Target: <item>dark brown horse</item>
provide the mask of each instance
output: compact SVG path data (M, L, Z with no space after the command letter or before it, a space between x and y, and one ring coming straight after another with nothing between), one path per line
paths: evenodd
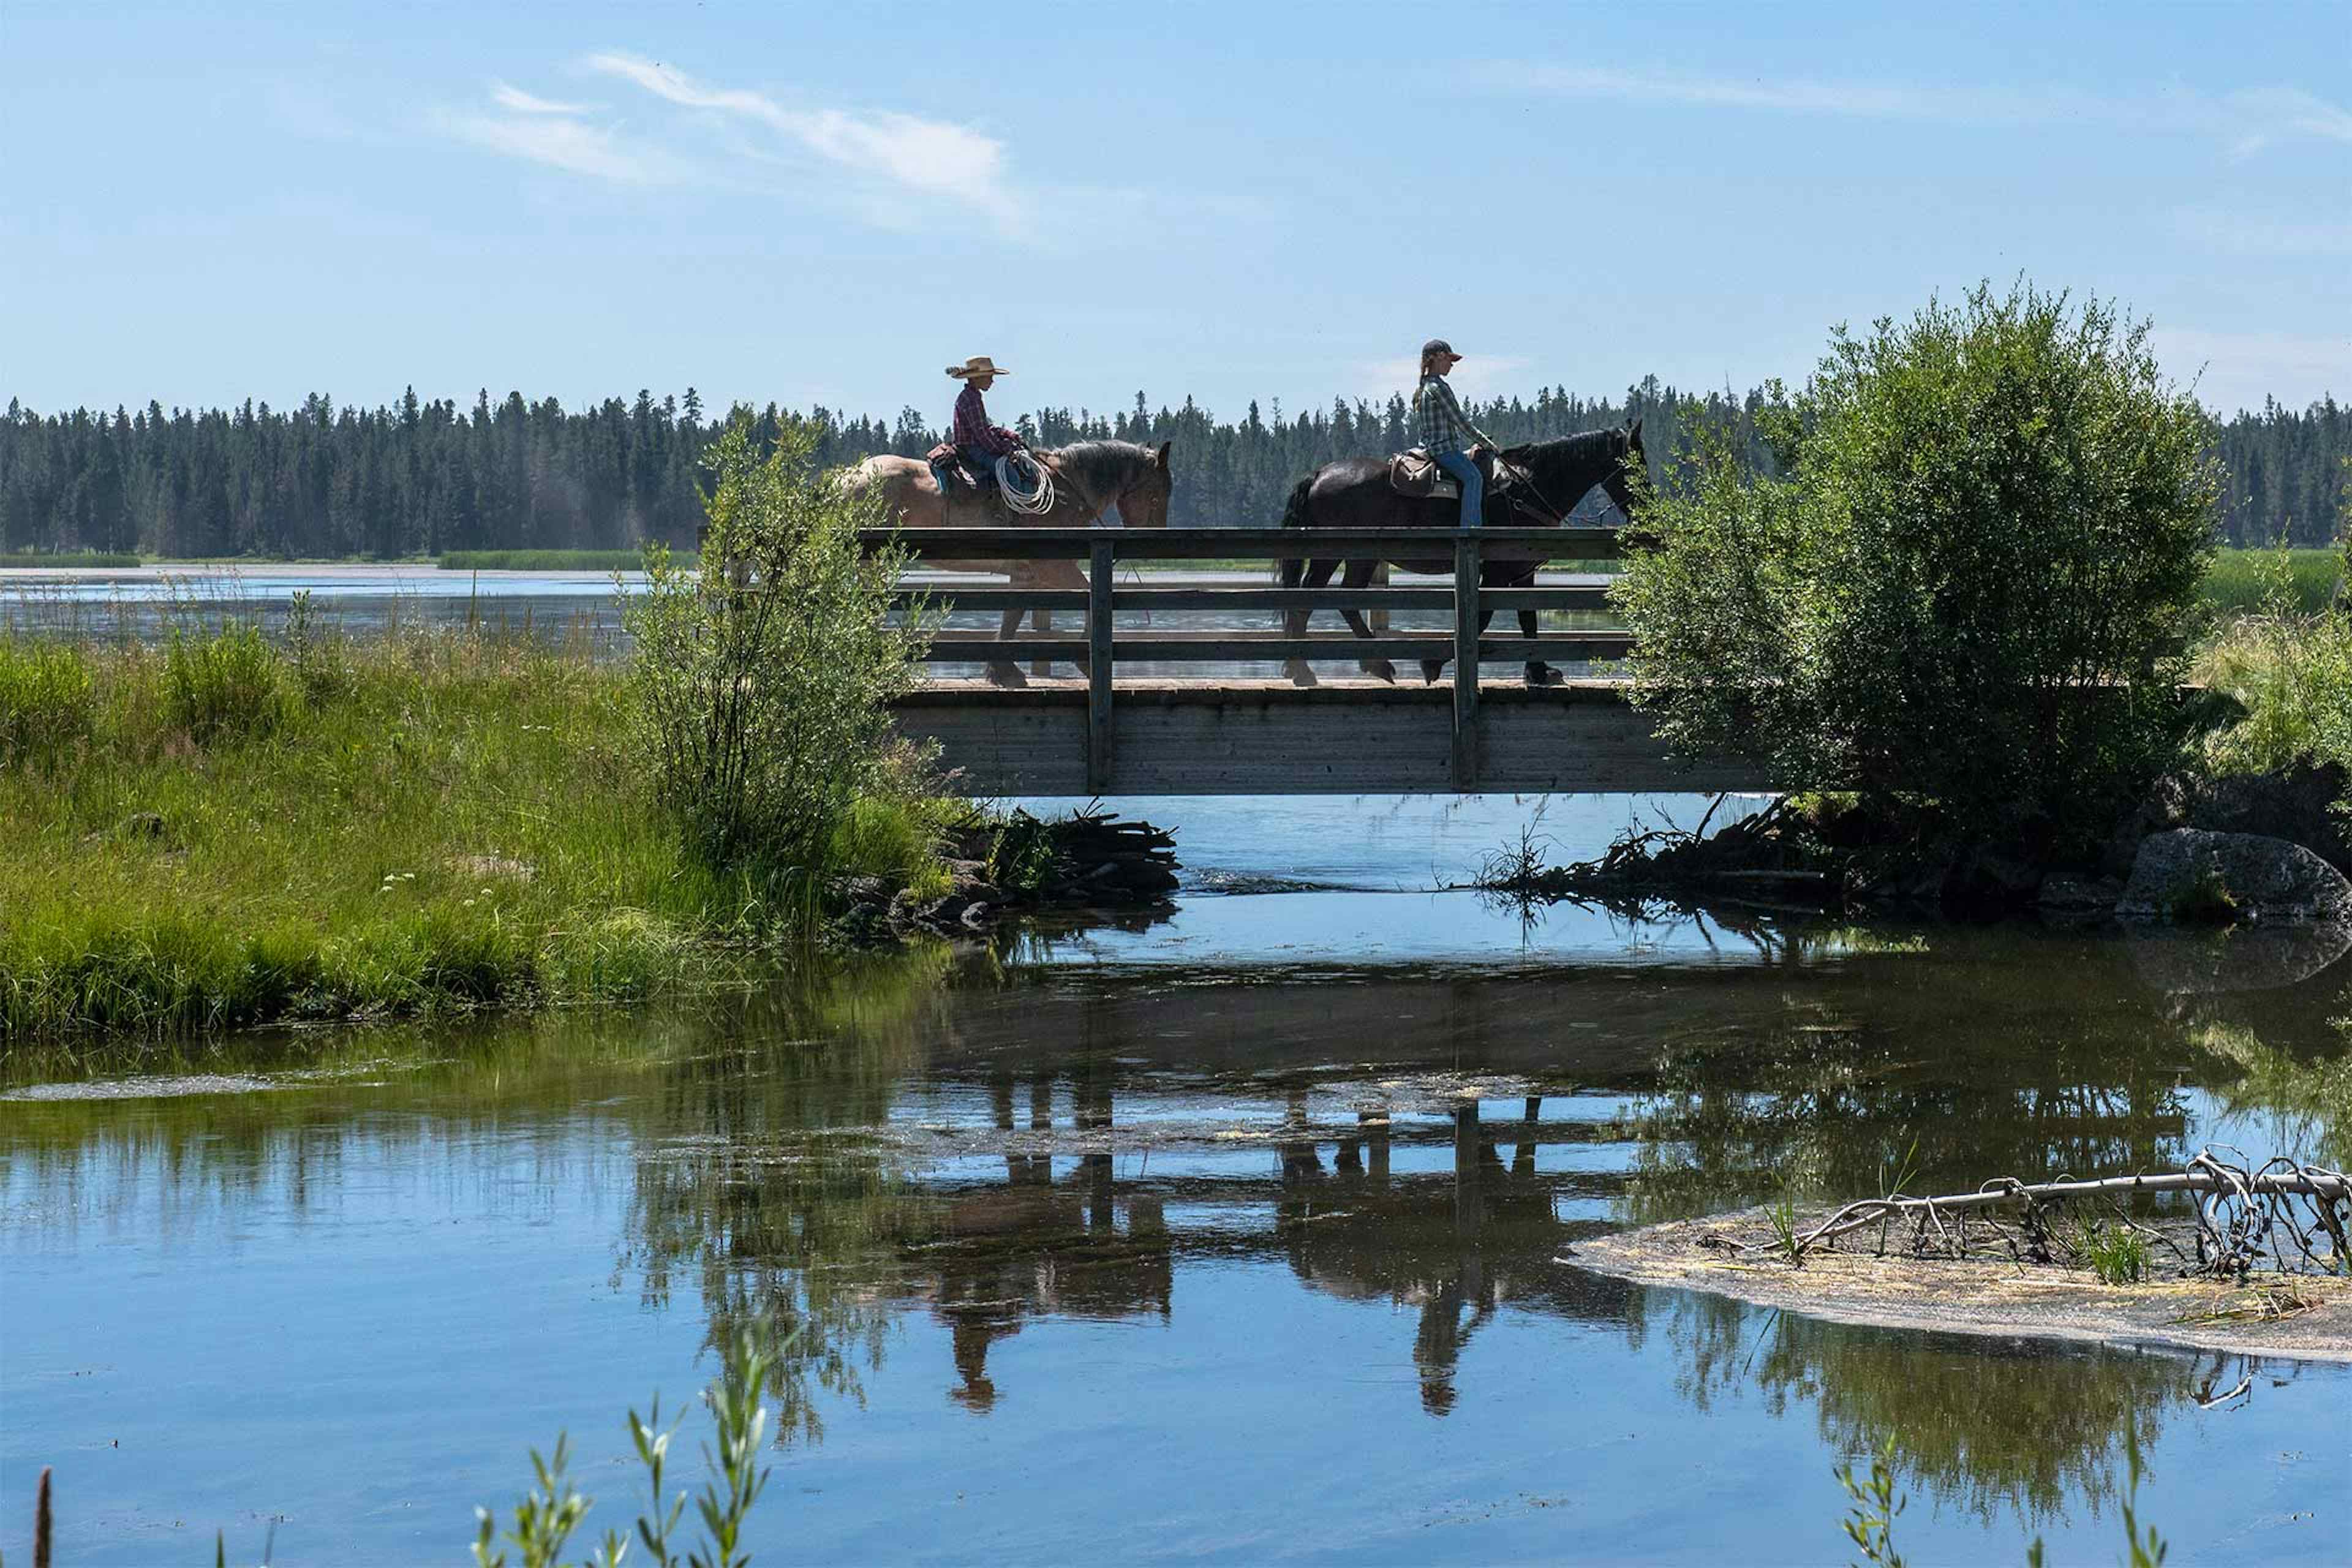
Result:
M1501 456L1524 476L1499 489L1489 487L1486 512L1490 524L1558 527L1597 484L1630 520L1636 500L1629 477L1645 463L1639 419L1623 426L1507 448ZM1281 523L1286 528L1374 529L1391 527L1455 527L1461 516L1458 500L1406 498L1390 486L1387 458L1360 458L1328 463L1293 489ZM1281 563L1283 586L1321 588L1345 565L1344 587L1360 588L1371 582L1379 559L1307 558ZM1533 583L1539 563L1496 560L1481 565L1482 587L1524 587ZM1453 561L1388 558L1396 569L1413 573L1451 574ZM1530 660L1525 668L1529 684L1554 684L1562 678L1543 660ZM1312 611L1286 610L1286 637L1295 639L1305 637ZM1375 633L1360 610L1340 611L1359 637L1370 639ZM1292 659L1285 667L1297 684L1312 685L1316 680L1305 659ZM1360 660L1365 672L1392 682L1395 671L1387 658ZM1423 660L1424 678L1434 683L1449 659ZM1518 611L1522 632L1532 638L1538 631L1535 611ZM1492 612L1480 616L1482 633Z

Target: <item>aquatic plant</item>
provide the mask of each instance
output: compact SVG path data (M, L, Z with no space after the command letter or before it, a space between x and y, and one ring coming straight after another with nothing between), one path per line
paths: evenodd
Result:
M765 1401L776 1363L759 1327L747 1324L723 1343L721 1370L703 1394L712 1417L713 1435L703 1449L713 1474L693 1502L705 1537L684 1559L690 1568L745 1568L751 1559L741 1548L744 1526L772 1472L758 1463L768 1418ZM514 1505L512 1521L502 1531L496 1511L478 1506L473 1556L479 1568L510 1568L505 1545L520 1553L511 1568L557 1568L570 1538L593 1504L567 1477L568 1438L560 1434L550 1458L531 1451L534 1484ZM630 1410L627 1423L633 1445L648 1475L652 1511L637 1516L633 1532L657 1568L678 1568L672 1540L688 1501L687 1493L665 1494L667 1450L677 1426L662 1431L657 1396L647 1420ZM631 1544L631 1532L609 1530L587 1562L591 1568L619 1568Z
M1885 1568L1902 1568L1905 1561L1893 1543L1892 1530L1894 1520L1903 1512L1907 1500L1896 1492L1895 1478L1895 1440L1891 1435L1873 1456L1867 1479L1857 1479L1851 1459L1833 1472L1853 1502L1842 1528L1868 1563Z

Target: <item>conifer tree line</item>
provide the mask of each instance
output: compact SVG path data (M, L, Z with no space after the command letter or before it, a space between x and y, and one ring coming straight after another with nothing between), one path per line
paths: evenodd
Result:
M776 406L707 410L696 392L567 410L555 400L422 401L411 388L390 407L361 408L315 394L289 411L248 402L234 409L37 413L12 399L0 426L0 550L135 552L157 558L396 558L475 548L629 548L651 540L690 544L701 516L700 458L730 417L747 416L764 443L791 415ZM1095 437L1173 443L1177 489L1170 521L1180 527L1276 523L1291 486L1322 462L1394 450L1412 442L1403 395L1286 414L1277 401L1223 422L1190 399L1171 409L1141 395L1117 414L1050 407L1017 419L1024 435L1041 447ZM2298 412L2273 404L2212 424L2212 447L2226 469L2219 527L2230 543L2328 543L2341 516L2344 462L2352 450L2352 411L2329 398ZM1714 425L1756 464L1770 462L1755 427L1766 394L1687 395L1650 377L1618 400L1584 398L1558 388L1472 405L1473 419L1503 442L1546 438L1639 417L1662 484L1700 426ZM816 407L804 416L820 428L819 459L833 466L887 452L919 457L941 437L927 415L910 406L891 422Z

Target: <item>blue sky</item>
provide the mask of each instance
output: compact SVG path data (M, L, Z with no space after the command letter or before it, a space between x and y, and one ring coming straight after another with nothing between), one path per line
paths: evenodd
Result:
M2154 321L2166 366L2216 407L2352 395L2352 6L2332 5L2024 6L1159 5L909 8L853 4L143 5L9 0L0 6L0 292L7 300L0 390L37 406L393 398L517 389L571 402L639 389L945 417L948 363L982 352L1016 369L992 404L1110 407L1194 398L1227 416L1254 396L1297 407L1402 387L1421 339L1442 333L1469 356L1459 380L1481 395L1553 384L1612 395L1647 372L1688 388L1802 377L1835 321L1864 322L1990 276L2113 296Z

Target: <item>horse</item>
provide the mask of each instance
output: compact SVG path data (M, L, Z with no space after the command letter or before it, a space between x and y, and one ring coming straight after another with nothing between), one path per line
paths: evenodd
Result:
M1515 516L1531 518L1537 526L1559 527L1596 484L1631 519L1637 500L1627 476L1646 463L1639 418L1627 425L1506 448L1500 457L1525 475L1502 490ZM1281 521L1284 528L1454 527L1460 519L1459 501L1451 498L1412 498L1398 493L1390 483L1387 458L1358 458L1328 463L1294 487ZM1282 586L1322 588L1344 563L1346 588L1367 586L1381 562L1374 559L1286 559L1281 564ZM1480 582L1484 587L1522 587L1532 584L1540 563L1530 561L1488 561L1481 566ZM1453 562L1391 558L1396 570L1444 574L1454 570ZM1529 685L1557 684L1563 677L1539 658L1526 664L1526 679ZM1295 640L1306 637L1311 610L1285 610L1285 637ZM1285 669L1296 685L1312 686L1317 679L1305 658L1287 659ZM1393 683L1395 668L1384 658L1359 661L1365 673ZM1370 639L1375 633L1360 610L1341 611L1358 637ZM1423 660L1424 679L1434 684L1449 657ZM1532 638L1538 631L1535 611L1518 611L1522 632ZM1479 616L1482 634L1493 613Z
M840 483L849 494L880 493L886 516L899 526L991 528L1098 526L1105 510L1116 504L1125 527L1164 529L1172 490L1170 442L1153 447L1118 440L1095 440L1034 453L1053 479L1055 500L1048 511L1034 515L1011 512L993 491L976 494L960 491L944 503L929 465L920 459L887 454L868 458L842 473ZM1088 584L1086 563L1069 560L1011 561L982 560L929 560L925 563L947 570L1004 574L1015 588L1082 590ZM1018 668L1007 658L988 665L989 679L1000 684L1025 685ZM1022 610L1005 610L999 639L1011 640L1018 630ZM1050 633L1053 613L1043 608L1031 611L1034 630ZM1042 676L1049 668L1042 662L1034 668Z

